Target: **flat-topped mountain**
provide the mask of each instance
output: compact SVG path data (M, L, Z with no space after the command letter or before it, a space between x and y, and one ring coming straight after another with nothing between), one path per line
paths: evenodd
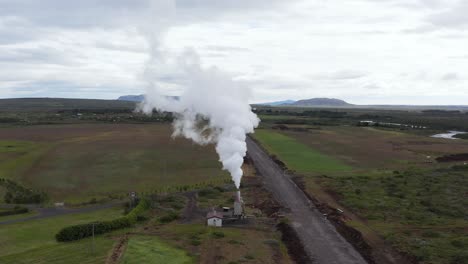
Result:
M310 99L306 99L297 101L289 105L300 106L330 106L335 107L352 106L352 104L350 104L343 100L332 98L314 98Z

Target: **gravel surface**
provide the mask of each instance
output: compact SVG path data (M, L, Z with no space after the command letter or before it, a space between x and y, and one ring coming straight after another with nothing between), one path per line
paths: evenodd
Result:
M275 198L283 207L290 209L290 213L288 216L291 222L291 226L296 230L304 246L306 251L310 256L314 263L323 264L362 264L367 263L357 251L338 233L333 225L317 210L313 204L282 169L250 138L247 139L248 152L255 166L263 178L264 184L273 194Z

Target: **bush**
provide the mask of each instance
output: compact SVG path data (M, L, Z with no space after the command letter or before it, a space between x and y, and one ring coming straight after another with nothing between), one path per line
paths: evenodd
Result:
M211 233L212 237L217 238L215 239L224 238L225 236L225 234L223 232L217 231L215 231Z
M179 215L178 214L174 212L171 212L159 218L158 221L161 223L168 223L173 221L177 219L178 219Z
M139 216L150 207L149 201L142 199L139 203L130 213L123 217L108 221L99 221L85 224L77 225L66 227L59 231L55 236L57 241L62 242L73 241L92 236L93 234L93 228L95 235L106 233L116 230L125 228L130 227L135 224L138 220Z
M42 203L48 201L48 195L44 192L29 189L11 180L7 179L0 178L0 186L5 187L7 191L4 197L5 204L6 203L26 204L31 203Z
M6 211L0 212L0 216L7 216L12 215L21 214L29 212L29 209L27 208L19 207L15 207L14 209Z

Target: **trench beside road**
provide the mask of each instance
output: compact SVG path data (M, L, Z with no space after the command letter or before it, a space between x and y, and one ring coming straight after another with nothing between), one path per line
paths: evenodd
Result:
M335 228L319 211L303 192L297 186L270 157L255 141L248 137L247 144L249 154L255 166L263 178L265 186L272 192L275 199L284 207L290 210L289 218L291 222L291 226L295 229L307 253L312 258L313 263L324 264L363 264L367 263L359 253L337 232Z

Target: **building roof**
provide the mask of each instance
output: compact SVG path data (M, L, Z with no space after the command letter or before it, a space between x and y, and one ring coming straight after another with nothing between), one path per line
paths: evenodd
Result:
M208 212L207 217L207 219L213 218L217 218L221 219L223 218L223 214L220 212L214 211L210 211L212 212Z

